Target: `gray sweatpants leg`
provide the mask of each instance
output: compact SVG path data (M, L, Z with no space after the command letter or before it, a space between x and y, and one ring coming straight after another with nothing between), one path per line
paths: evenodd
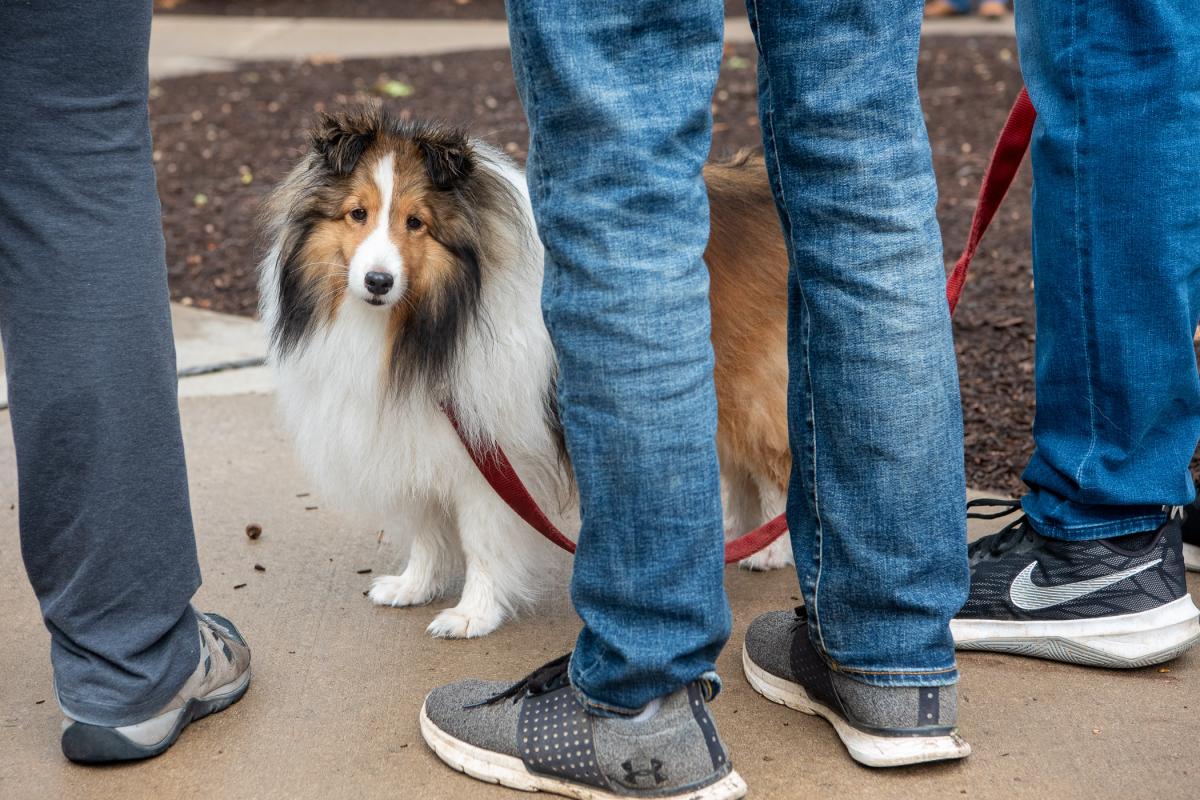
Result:
M199 658L198 634L190 600L200 581L190 513L180 427L163 244L147 117L147 61L151 0L0 2L0 333L4 345L19 476L21 544L24 561L52 638L52 661L61 704L70 716L96 724L117 725L140 720L165 705L195 668Z

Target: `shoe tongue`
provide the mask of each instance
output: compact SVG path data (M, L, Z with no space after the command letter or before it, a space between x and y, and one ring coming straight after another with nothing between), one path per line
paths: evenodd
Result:
M570 653L544 665L525 678L499 693L476 703L464 707L469 709L497 703L511 698L515 703L526 696L534 696L557 690L569 684L569 665Z
M555 690L564 686L569 682L568 673L569 658L561 658L553 661L534 672L527 680L530 693L535 695Z

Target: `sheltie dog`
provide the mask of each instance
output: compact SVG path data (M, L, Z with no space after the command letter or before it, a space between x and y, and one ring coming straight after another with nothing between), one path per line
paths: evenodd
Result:
M263 221L269 248L260 271L261 315L270 333L270 359L277 373L281 411L303 461L326 499L359 516L401 532L410 552L401 574L375 578L368 596L376 604L398 607L425 604L447 591L466 567L459 603L435 616L427 630L440 638L487 635L536 596L556 551L512 512L481 477L440 406L449 401L472 441L500 444L538 502L569 530L577 530L577 502L555 403L556 360L540 309L543 261L523 174L502 153L455 128L396 119L381 109L361 109L322 116L312 132L309 151L267 201ZM727 530L737 535L781 512L790 468L786 419L786 252L763 160L744 154L727 163L709 163L704 172L711 202L711 240L705 255L711 278L712 333L719 412L718 451L727 498ZM793 563L786 536L745 563L763 570Z

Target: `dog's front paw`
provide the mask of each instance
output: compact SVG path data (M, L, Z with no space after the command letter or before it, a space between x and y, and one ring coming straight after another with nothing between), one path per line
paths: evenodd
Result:
M739 562L740 567L756 571L764 571L789 567L794 565L794 558L790 538L786 533L778 538L764 549Z
M367 595L373 604L394 607L404 607L428 604L436 596L436 590L429 582L415 580L408 570L398 576L389 575L376 577Z
M504 620L504 615L498 611L479 611L471 609L464 609L462 605L440 612L428 626L427 631L432 635L439 638L478 638L493 632Z

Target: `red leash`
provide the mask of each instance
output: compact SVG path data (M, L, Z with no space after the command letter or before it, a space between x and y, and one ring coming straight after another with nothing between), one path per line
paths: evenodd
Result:
M1031 139L1036 113L1026 91L1023 87L1000 135L985 173L967 244L947 281L946 293L951 312L955 310L971 264L983 236L1014 179ZM533 499L500 446L494 443L481 448L475 446L466 435L450 405L445 404L442 408L484 479L515 513L552 543L571 553L575 553L576 545L555 527ZM737 562L767 547L787 530L786 515L781 515L725 544L725 564Z
M1019 168L1031 140L1036 113L1025 88L1023 86L1012 108L995 146L988 166L984 174L979 197L967 243L947 282L947 296L951 312L955 310L966 279L968 270L983 236L1005 196Z

